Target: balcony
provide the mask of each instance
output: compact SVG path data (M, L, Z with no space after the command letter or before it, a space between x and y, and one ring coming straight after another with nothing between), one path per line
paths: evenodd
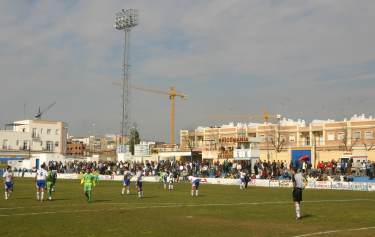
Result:
M35 140L40 140L40 136L37 134L33 133L32 135L32 139Z

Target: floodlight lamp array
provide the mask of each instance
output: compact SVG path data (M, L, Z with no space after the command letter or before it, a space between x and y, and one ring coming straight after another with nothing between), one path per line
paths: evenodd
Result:
M138 11L135 9L129 9L125 10L123 8L120 12L116 13L116 16L114 26L117 30L121 30L128 29L132 27L135 27L138 23Z

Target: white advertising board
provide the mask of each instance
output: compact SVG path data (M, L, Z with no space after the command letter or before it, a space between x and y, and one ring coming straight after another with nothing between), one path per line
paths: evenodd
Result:
M375 182L341 182L319 181L309 180L305 188L314 189L324 189L343 190L366 191L375 191ZM288 180L279 180L257 179L251 179L248 185L254 186L275 188L276 187L285 187L289 188L293 187L292 181ZM240 185L240 179L210 178L201 178L201 183L204 184L234 185ZM113 176L109 175L99 175L99 180L107 180L122 181L123 177L124 176L118 175ZM79 174L58 174L58 179L79 179L83 176ZM148 182L159 182L160 179L159 176L147 176L143 177L143 181ZM35 173L26 172L23 177L30 178L35 178ZM21 173L15 172L15 177L21 176ZM132 181L136 181L136 178L132 176Z

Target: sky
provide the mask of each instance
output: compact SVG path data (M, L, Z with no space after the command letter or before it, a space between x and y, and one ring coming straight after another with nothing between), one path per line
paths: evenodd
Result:
M42 118L65 121L68 125L70 135L80 136L119 133L121 126L121 89L112 82L121 82L124 33L113 28L115 13L123 9L134 8L139 10L139 23L130 33L130 80L132 85L168 91L171 85L188 96L188 100L176 99L176 141L180 129L192 129L198 126L220 125L224 121L216 121L212 116L221 115L260 115L266 110L271 114L280 114L285 117L310 121L314 119L341 119L357 114L375 115L375 26L375 0L313 0L309 1L245 0L221 0L137 1L87 0L78 1L28 0L0 0L0 125L25 118L33 118L39 106L43 108L56 101L55 105ZM136 123L142 138L163 141L169 140L169 100L167 96L132 90L131 95L131 119Z

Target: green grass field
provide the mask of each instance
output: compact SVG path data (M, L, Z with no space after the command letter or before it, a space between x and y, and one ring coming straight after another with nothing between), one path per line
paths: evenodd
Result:
M291 196L291 189L265 188L251 187L244 191L239 190L239 186L201 185L199 197L195 198L190 197L190 184L186 183L177 184L174 191L170 192L163 189L160 184L152 183L144 183L144 199L138 199L132 183L132 194L124 197L120 195L122 183L113 181L101 181L94 190L94 202L89 204L85 200L78 180L58 180L54 200L41 203L35 200L35 185L33 179L16 179L14 193L10 200L6 201L2 198L0 202L0 236L25 236L30 237L55 236L59 237L88 236L196 236L210 237L231 236L239 237L244 236L294 236L309 234L304 236L375 236L375 193L352 191L305 190L302 206L303 219L296 221ZM332 231L336 232L314 235L310 233Z

